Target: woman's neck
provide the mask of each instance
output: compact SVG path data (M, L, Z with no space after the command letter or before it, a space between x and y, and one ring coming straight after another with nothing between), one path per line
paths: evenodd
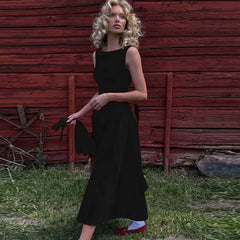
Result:
M119 39L120 41L120 37L118 34L117 36L115 35L108 34L107 38L107 42L105 46L104 45L104 50L107 51L113 51L121 48L121 46L119 42L120 42Z

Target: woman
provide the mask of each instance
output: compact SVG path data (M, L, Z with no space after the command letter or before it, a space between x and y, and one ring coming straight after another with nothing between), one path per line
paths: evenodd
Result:
M96 146L96 159L81 206L78 216L78 220L83 223L82 232L79 240L90 240L94 232L96 225L100 224L108 220L118 218L125 218L132 219L132 225L115 230L115 234L120 235L142 232L146 230L145 220L147 219L147 208L144 194L147 189L147 184L142 173L140 148L137 128L137 124L130 109L129 104L147 99L147 90L142 68L140 55L137 49L138 45L138 39L141 35L140 26L140 22L133 12L132 8L126 0L108 0L103 6L100 15L94 20L92 37L93 43L97 50L93 53L94 71L94 77L98 86L98 91L92 98L81 110L69 116L67 121L75 125L75 120L83 117L91 110L93 110L92 120L93 124L93 133ZM127 91L132 80L135 90Z

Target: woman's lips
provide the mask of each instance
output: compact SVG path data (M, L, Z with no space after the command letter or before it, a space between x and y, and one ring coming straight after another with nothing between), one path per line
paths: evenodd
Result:
M118 24L114 24L113 27L116 28L120 28L122 27Z

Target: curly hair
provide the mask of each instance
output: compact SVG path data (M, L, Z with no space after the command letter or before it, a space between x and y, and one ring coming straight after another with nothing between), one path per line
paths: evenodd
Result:
M136 47L140 46L139 45L139 39L143 34L141 30L141 22L139 18L133 13L133 9L131 5L125 0L107 0L105 4L103 5L98 17L96 17L93 23L93 31L91 37L93 44L97 49L101 49L103 46L107 41L107 31L108 25L107 21L108 17L111 12L113 6L117 6L118 5L122 7L126 20L126 25L124 30L120 37L120 43L122 47L124 47L128 45L132 45Z

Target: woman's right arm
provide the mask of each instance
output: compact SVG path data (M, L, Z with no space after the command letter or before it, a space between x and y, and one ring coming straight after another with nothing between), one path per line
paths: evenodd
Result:
M68 116L68 120L67 123L74 124L76 119L84 117L89 111L93 109L92 103L94 99L98 96L98 91L85 106L80 110L79 111L72 114Z

